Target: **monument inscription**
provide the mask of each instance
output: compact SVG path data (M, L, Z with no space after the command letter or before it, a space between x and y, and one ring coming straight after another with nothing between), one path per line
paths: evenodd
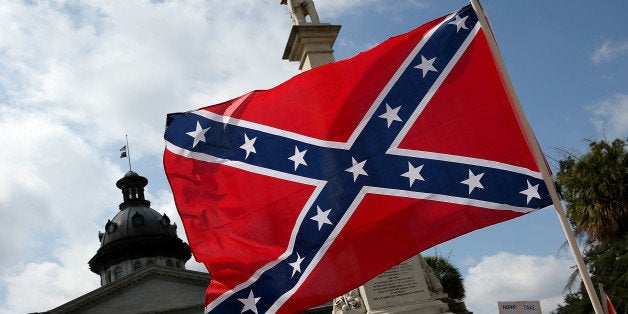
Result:
M366 283L361 289L363 289L362 294L366 296L365 302L368 309L371 310L397 305L416 303L422 302L431 298L427 284L424 278L424 274L417 256L415 256L396 266L390 269Z

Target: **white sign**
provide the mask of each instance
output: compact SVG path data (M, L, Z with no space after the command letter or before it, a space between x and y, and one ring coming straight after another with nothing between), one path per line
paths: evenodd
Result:
M498 302L499 314L542 314L541 310L540 301L517 301L503 302Z

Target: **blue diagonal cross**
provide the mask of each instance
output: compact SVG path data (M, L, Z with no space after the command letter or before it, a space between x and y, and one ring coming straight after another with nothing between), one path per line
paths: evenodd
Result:
M165 138L173 145L187 151L204 154L218 159L233 161L281 173L291 174L324 182L318 194L314 195L303 221L297 224L298 229L292 250L285 259L275 262L262 272L257 280L241 286L211 308L218 313L239 313L243 308L263 312L275 309L277 300L303 281L305 270L314 266L314 258L358 196L367 188L435 195L495 204L515 208L540 208L548 203L544 184L538 176L480 165L394 154L390 152L408 122L424 100L446 75L445 70L461 52L476 33L479 25L472 9L468 5L443 22L420 48L393 83L388 92L355 133L355 139L345 145L326 145L314 140L303 140L304 137L286 136L286 132L272 132L272 128L258 128L252 123L223 122L223 117L202 111L171 115ZM470 173L482 175L482 188L473 189L461 182L470 177ZM530 198L520 192L527 186L539 185L541 198ZM205 142L190 134L194 129L203 131Z

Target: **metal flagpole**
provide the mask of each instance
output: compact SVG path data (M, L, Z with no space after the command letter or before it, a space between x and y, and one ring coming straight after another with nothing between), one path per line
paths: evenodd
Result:
M554 184L551 173L536 139L528 122L524 114L522 107L506 69L505 65L494 36L479 0L471 0L471 4L477 15L481 26L485 33L492 53L495 57L497 65L510 97L522 128L534 157L537 165L540 169L545 183L549 191L560 222L577 265L581 277L585 285L589 297L591 301L596 314L604 314L581 253L577 245L573 232L570 227L559 195Z
M126 142L126 150L127 156L129 167L129 171L132 171L131 164L130 150L128 142L128 135L125 134Z

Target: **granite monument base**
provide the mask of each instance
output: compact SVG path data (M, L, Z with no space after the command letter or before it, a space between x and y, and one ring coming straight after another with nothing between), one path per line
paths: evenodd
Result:
M446 294L438 293L431 293L426 279L426 275L421 266L420 256L414 256L374 278L362 286L336 299L333 310L335 314L379 313L384 314L393 313L397 314L408 313L421 314L444 313L451 313L447 304L439 300L441 297L447 298Z

